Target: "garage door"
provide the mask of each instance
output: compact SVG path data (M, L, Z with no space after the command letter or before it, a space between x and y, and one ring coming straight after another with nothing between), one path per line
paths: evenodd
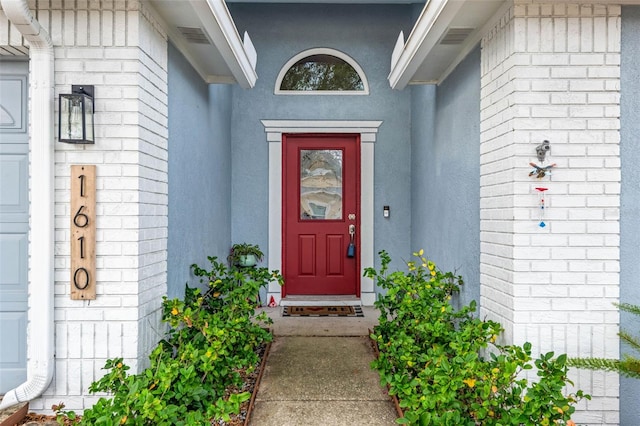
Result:
M28 242L29 211L28 196L28 162L27 87L28 62L0 60L0 395L26 381L26 353Z

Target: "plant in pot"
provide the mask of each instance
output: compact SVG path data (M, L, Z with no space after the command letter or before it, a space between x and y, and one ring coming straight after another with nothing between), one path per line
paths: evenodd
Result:
M254 266L263 259L264 255L258 245L246 243L238 243L232 245L228 259L230 264L242 267L250 267Z

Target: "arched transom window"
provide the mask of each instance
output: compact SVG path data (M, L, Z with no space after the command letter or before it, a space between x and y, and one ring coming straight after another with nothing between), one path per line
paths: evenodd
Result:
M365 95L369 93L368 83L361 67L351 57L337 50L324 48L317 48L304 51L290 59L281 70L276 81L275 94L321 94L340 95L345 94L354 95Z

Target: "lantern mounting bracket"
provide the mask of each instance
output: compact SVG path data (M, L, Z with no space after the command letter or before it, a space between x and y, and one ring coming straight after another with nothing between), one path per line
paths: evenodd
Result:
M94 85L72 85L72 94L82 94L92 97L90 98L94 98Z

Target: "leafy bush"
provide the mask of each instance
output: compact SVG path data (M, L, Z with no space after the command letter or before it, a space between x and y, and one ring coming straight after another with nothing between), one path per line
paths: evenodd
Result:
M503 346L494 344L502 329L497 322L477 319L474 315L476 308L475 302L456 310L451 305L451 299L463 283L462 278L450 272L440 272L434 263L424 257L422 250L414 254L418 260L408 263L408 272L387 273L390 258L386 252L380 252L382 266L379 272L372 268L367 268L364 275L375 280L387 292L375 303L380 312L379 324L375 327L371 337L378 345L381 354L371 365L380 375L382 384L389 386L390 394L396 395L405 416L397 421L401 424L424 425L534 425L571 424L570 416L575 410L574 404L582 398L591 398L581 391L568 395L563 395L563 389L569 382L565 354L554 358L553 352L542 355L532 363L531 344ZM523 370L531 370L535 364L539 381L531 383L524 377Z
M111 396L102 398L91 408L83 412L82 425L198 425L221 419L229 422L230 414L238 413L242 403L250 398L250 393L241 391L242 371L251 372L259 360L256 350L260 345L271 340L273 336L262 326L271 322L264 312L255 316L256 301L260 287L272 280L283 280L278 272L269 272L266 268L230 269L210 256L211 269L207 270L192 264L194 274L207 284L206 292L187 287L184 300L163 298L163 320L169 324L169 331L150 355L150 367L135 375L128 374L129 367L123 364L122 358L108 360L104 368L108 370L105 376L91 385L90 392L109 392Z

